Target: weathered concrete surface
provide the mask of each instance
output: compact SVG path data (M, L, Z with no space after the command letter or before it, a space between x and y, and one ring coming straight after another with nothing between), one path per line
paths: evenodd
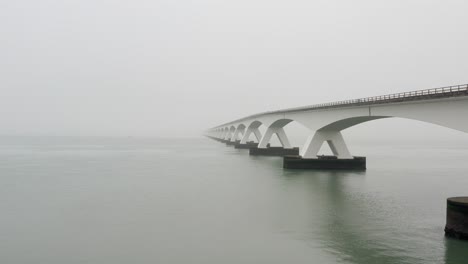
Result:
M468 197L453 197L447 199L447 214L445 232L446 236L455 238L468 240Z
M299 148L293 148L273 147L269 147L265 148L257 148L259 147L251 148L249 150L249 154L251 155L272 156L279 156L294 155L298 155L299 153Z
M338 170L366 170L366 157L354 157L351 159L339 159L334 156L317 156L317 159L304 159L298 155L296 156L285 156L283 160L283 168L290 169L315 169Z

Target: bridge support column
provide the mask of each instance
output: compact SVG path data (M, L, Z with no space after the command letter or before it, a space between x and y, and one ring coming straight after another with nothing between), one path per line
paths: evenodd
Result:
M261 133L258 128L254 128L248 127L241 140L240 144L246 144L251 134L254 133L255 136L257 140L257 142L260 142L262 135L261 137Z
M327 142L334 156L335 156L339 159L349 159L353 158L349 151L342 135L340 131L322 131L318 130L314 135L309 137L306 142L300 154L303 158L308 159L318 159L317 155L321 147L325 141Z
M241 129L237 128L234 133L231 139L232 142L236 142L238 139L240 134L243 134L245 130L243 129Z
M289 169L335 169L358 170L366 170L366 157L354 157L350 154L343 137L340 131L320 130L308 138L299 156L285 156L283 162L283 167ZM317 154L324 142L327 142L334 156L318 156Z
M227 130L224 136L224 140L229 141L231 138L231 131L229 130Z
M447 206L446 225L445 230L446 236L461 239L468 240L468 197L453 197L447 199Z
M240 141L239 143L234 145L235 148L238 149L247 149L256 148L258 147L258 143L256 143L253 141L249 141L243 144Z
M261 139L259 143L259 148L267 148L267 146L273 135L276 134L279 139L280 143L281 143L283 148L288 149L292 148L288 138L283 128L273 128L269 127Z
M259 142L261 138L261 133L258 128L256 128L248 127L243 134L242 138L239 144L236 144L235 147L237 149L246 149L255 148L259 145L258 144L253 141L248 141L249 137L253 132L257 140L257 142Z
M227 132L224 130L222 130L220 136L220 142L225 142L226 140L225 141L226 135Z
M296 155L300 154L299 153L299 148L293 148L290 143L288 138L283 128L269 127L261 139L259 143L257 148L250 148L249 154L252 155L277 156ZM282 146L283 147L270 147L269 142L274 134L277 135Z

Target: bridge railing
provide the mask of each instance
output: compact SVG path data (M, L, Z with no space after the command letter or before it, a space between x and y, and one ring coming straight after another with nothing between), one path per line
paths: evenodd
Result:
M461 85L452 86L437 88L392 94L363 98L339 101L327 103L313 105L304 107L292 108L281 111L274 111L269 113L284 112L288 112L304 110L310 110L328 108L342 107L345 106L362 105L379 104L383 103L398 102L418 100L434 98L441 98L448 97L461 96L468 95L468 84Z

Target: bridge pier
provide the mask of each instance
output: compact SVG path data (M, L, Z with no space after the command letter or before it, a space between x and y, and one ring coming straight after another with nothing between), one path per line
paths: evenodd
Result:
M316 134L309 136L301 152L301 156L305 159L318 159L318 153L320 149L324 142L326 141L334 155L339 159L353 159L353 157L350 153L343 137L340 131L326 130L319 130L314 133Z
M453 197L447 199L447 211L445 232L446 236L461 239L468 240L468 197Z
M353 157L349 159L340 159L335 156L318 156L314 159L307 159L302 157L298 155L294 156L288 156L283 157L283 168L288 169L312 169L335 170L366 170L366 157Z
M298 155L299 153L299 148L293 148L290 143L288 138L283 128L284 127L278 127L270 126L266 131L259 141L258 146L254 148L250 148L249 155L275 156ZM271 147L269 142L274 134L276 134L282 146L280 147ZM257 138L259 136L256 134Z
M275 147L271 147L269 146L265 148L254 147L249 149L249 155L264 156L280 156L282 157L288 155L298 155L299 153L299 148L293 148Z
M223 139L227 141L231 141L230 140L232 136L231 130L229 129L228 129L225 134Z
M292 148L288 138L283 128L281 127L269 127L259 142L259 144L258 148L266 148L271 139L274 134L276 134L283 148L287 149L291 149Z
M234 141L228 140L230 141L226 141L226 145L229 146L234 146L240 143L240 141L238 140Z
M232 141L230 142L233 142L237 144L238 140L240 143L239 136L241 134L246 134L244 133L245 131L245 126L242 127L240 126L236 128L230 140Z
M234 145L235 149L246 149L257 148L258 145L259 144L252 141L246 142L247 143L242 143L242 141L238 144Z
M254 134L258 142L260 142L262 137L261 133L258 128L259 127L252 128L254 127L248 127L241 140L241 144L246 144L249 138L252 133Z
M283 168L290 169L324 169L331 170L329 169L342 170L366 170L366 157L353 157L350 153L343 137L340 131L327 129L322 129L315 132L315 134L310 136L307 140L300 154L301 155L285 156L283 160ZM334 156L317 155L324 142L327 142Z

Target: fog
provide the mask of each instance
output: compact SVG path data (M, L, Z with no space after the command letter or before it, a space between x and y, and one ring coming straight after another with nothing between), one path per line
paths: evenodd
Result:
M468 2L449 0L434 1L424 0L414 1L404 0L308 1L242 0L230 1L208 0L131 0L79 0L75 1L53 0L0 1L0 135L120 136L195 137L201 135L205 129L254 113L339 100L468 83ZM408 131L414 137L433 134L440 137L457 136L458 132L412 121L391 119L372 122L352 129L357 136L407 137Z

